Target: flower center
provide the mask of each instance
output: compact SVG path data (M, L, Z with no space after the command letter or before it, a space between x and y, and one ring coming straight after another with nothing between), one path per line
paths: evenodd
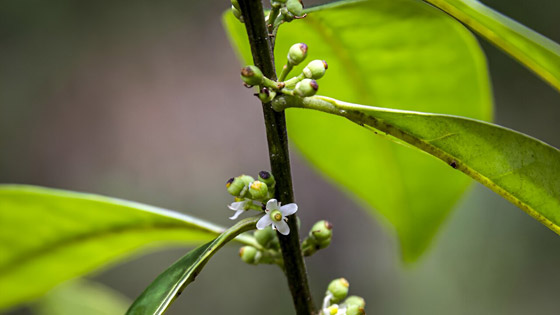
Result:
M274 210L270 213L270 217L273 221L277 222L281 221L282 217L282 215L280 211L278 210Z

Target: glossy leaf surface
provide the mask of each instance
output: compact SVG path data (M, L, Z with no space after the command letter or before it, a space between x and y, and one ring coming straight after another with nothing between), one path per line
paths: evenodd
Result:
M0 185L0 293L0 308L4 308L38 296L59 283L121 259L138 249L147 246L191 245L209 241L224 230L219 227L186 215L138 203L91 194L79 193L33 186L11 185Z
M319 92L343 100L392 108L452 114L487 120L491 120L492 108L485 58L472 34L456 21L437 9L424 3L411 0L377 0L344 2L308 9L308 17L280 26L275 49L277 69L285 62L288 49L293 43L304 42L309 48L307 61L324 58L329 65L326 75L319 80ZM288 112L288 133L303 155L324 174L362 200L371 214L379 214L394 227L400 240L403 257L406 261L414 260L426 249L444 219L469 185L470 180L422 153L414 151L376 137L344 120L321 113L309 111ZM252 63L244 27L228 12L224 19L230 35L246 63ZM294 76L301 70L301 66L294 70Z
M441 9L465 24L489 41L509 54L550 84L555 88L560 91L560 45L517 22L495 11L476 0L424 0L427 2Z
M198 247L191 251L181 258L155 279L135 301L128 310L127 314L133 315L150 314L163 314L176 297L183 291L188 284L192 282L211 257L226 243L232 239L238 234L255 228L257 221L261 218L260 217L252 217L241 220L214 240Z
M456 116L395 110L349 103L322 96L316 96L303 99L284 97L291 106L315 109L346 117L358 124L375 128L374 132L394 137L420 149L442 160L448 165L468 175L507 199L556 233L560 234L560 151L544 142L515 131L494 124Z

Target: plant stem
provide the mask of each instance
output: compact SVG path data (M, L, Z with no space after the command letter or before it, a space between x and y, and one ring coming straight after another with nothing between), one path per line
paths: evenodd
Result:
M276 180L276 199L285 204L294 202L290 165L285 118L284 112L277 112L273 110L270 103L262 103L268 144L271 170ZM285 272L295 308L298 315L307 315L316 314L309 288L306 269L300 247L296 215L289 217L288 223L291 233L286 236L278 234L280 244L285 267ZM276 81L276 76L272 51L273 43L270 38L264 16L261 0L238 0L240 6L250 43L254 64L261 69L264 75Z

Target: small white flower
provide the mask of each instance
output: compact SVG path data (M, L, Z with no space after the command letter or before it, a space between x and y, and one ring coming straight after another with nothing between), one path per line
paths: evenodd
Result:
M229 219L234 220L238 218L240 214L246 211L247 210L246 207L249 201L247 200L243 200L245 201L237 201L232 203L227 207L231 210L236 211L234 215L230 217L229 218Z
M280 203L275 199L270 199L267 203L266 207L265 214L256 224L257 229L261 230L270 225L271 225L273 229L277 229L280 233L284 235L289 235L290 229L287 223L287 216L294 214L298 209L297 205L295 203L291 203L280 207Z
M339 306L338 304L334 304L330 305L331 300L333 297L332 293L328 292L327 293L323 301L322 309L321 314L324 315L346 315L346 307L344 306Z

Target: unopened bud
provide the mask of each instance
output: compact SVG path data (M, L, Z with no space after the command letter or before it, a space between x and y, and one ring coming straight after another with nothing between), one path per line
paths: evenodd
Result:
M275 185L275 179L273 175L267 171L261 171L258 176L258 180L265 183L268 187L274 187Z
M261 230L257 230L254 232L254 236L257 242L261 245L266 248L271 248L273 244L273 240L277 237L275 232L270 226Z
M263 80L263 75L261 71L258 67L250 65L245 67L241 69L241 77L243 81L247 84L252 86L261 84Z
M289 62L293 65L297 65L301 63L306 57L308 48L306 44L302 43L299 43L292 45L289 50L287 58Z
M239 196L241 192L245 186L245 184L241 178L237 177L235 178L231 178L226 182L226 186L227 190L231 195L235 196Z
M325 73L328 68L328 64L323 60L312 60L303 70L304 75L308 78L317 80L324 76Z
M297 17L299 17L303 15L303 4L301 0L287 0L286 5L287 10L292 14Z
M284 21L288 22L292 21L295 17L294 14L290 13L286 7L282 7L280 10L281 15L282 13L283 19Z
M240 248L239 253L240 256L243 261L249 264L256 264L259 262L261 254L260 253L255 247L249 246L244 246Z
M295 87L294 91L298 96L302 97L306 97L315 95L318 89L318 85L316 81L311 79L303 79L303 80L297 83Z
M344 303L348 306L353 305L355 305L359 307L364 308L366 303L365 304L365 300L361 297L353 295L347 298Z
M332 281L331 282L326 290L332 294L331 302L334 303L338 303L343 300L347 296L349 289L349 285L348 281L344 278L340 278Z
M329 222L325 220L321 220L314 224L310 231L309 236L314 238L315 239L319 242L329 240L329 244L332 236L332 224Z
M252 182L249 187L249 192L252 198L253 199L257 200L266 198L268 194L268 187L265 183L258 180Z

